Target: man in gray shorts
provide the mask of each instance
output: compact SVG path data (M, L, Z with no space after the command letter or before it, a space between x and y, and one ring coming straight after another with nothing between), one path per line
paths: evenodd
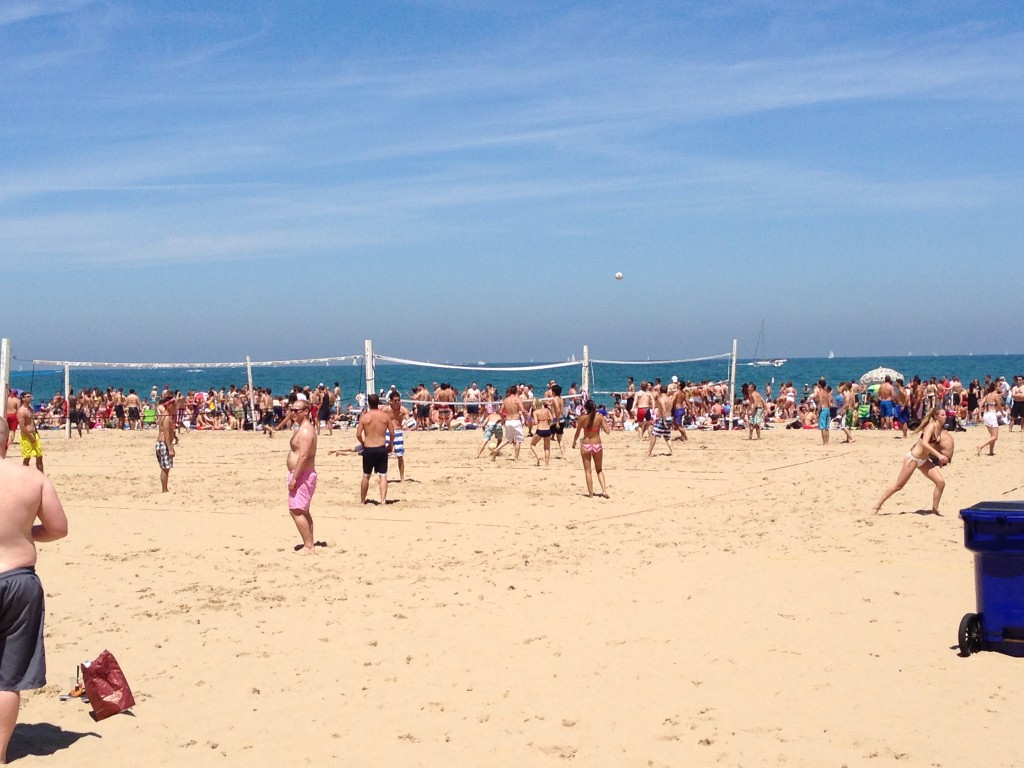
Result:
M0 484L5 490L0 496L0 650L0 763L7 763L7 750L20 708L20 691L43 687L46 682L43 640L44 592L35 571L36 555L35 542L51 542L67 535L67 519L53 485L42 473L16 463L0 461Z

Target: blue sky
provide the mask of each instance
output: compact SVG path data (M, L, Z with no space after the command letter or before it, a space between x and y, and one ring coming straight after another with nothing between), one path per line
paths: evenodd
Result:
M601 359L678 358L726 352L735 337L750 356L763 320L771 356L1024 352L1007 319L1020 303L1024 196L1024 9L1019 3L679 2L498 2L463 0L388 2L133 2L126 0L4 0L0 12L0 260L7 287L0 323L18 358L136 361L275 359L358 353L367 337L381 354L432 360L562 360L586 344Z

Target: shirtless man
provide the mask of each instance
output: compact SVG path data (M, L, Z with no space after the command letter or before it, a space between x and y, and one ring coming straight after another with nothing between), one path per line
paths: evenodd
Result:
M894 390L891 377L887 375L881 385L879 386L878 393L881 416L881 429L890 430L894 428L894 419L896 415L896 410L894 402Z
M848 443L856 442L852 434L852 430L856 423L858 410L858 405L855 393L855 384L848 384L844 382L839 385L839 391L842 396L842 405L838 414L842 429L846 438L843 442Z
M124 429L126 420L125 407L125 397L123 393L123 388L120 388L113 393L113 407L116 421L115 424L118 430Z
M17 412L20 406L20 397L12 392L9 392L6 401L6 421L9 431L9 435L7 441L8 446L13 445L18 427L18 421Z
M362 454L363 473L360 490L360 502L366 505L370 478L373 472L377 473L380 492L380 504L387 504L387 487L388 457L394 445L395 438L391 417L385 412L379 409L379 395L371 394L368 398L368 410L361 415L357 427L356 438L363 447Z
M438 416L439 429L446 430L450 429L454 406L456 398L456 393L448 383L442 383L435 395L435 399L437 402L436 409Z
M130 389L129 395L125 399L127 410L128 425L130 430L142 429L142 424L141 401L134 389Z
M749 412L747 420L748 428L748 439L753 439L756 432L756 439L761 440L761 430L764 423L765 404L765 400L757 390L755 382L749 385L748 397L749 403Z
M72 388L69 392L68 405L68 415L72 425L76 427L80 438L83 436L83 425L88 433L91 431L89 420L86 413L86 396L82 393L76 394Z
M682 441L688 441L688 436L685 427L686 405L687 391L682 382L678 382L676 386L675 390L672 394L673 398L672 407L673 428L678 431L679 435L678 439Z
M391 428L394 435L394 443L393 452L398 462L401 483L405 478L404 472L405 468L404 455L404 425L410 414L407 408L402 405L400 392L392 390L389 395L389 406L385 411L391 420Z
M823 445L829 444L829 433L831 418L830 410L832 403L832 397L827 388L826 378L820 378L815 388L811 398L813 402L818 410L818 427L820 431Z
M472 382L470 386L465 391L463 395L463 399L466 405L466 422L470 424L476 424L479 418L481 394L476 382Z
M673 396L668 394L667 385L661 385L657 390L655 398L657 417L652 426L647 457L651 457L656 443L659 437L664 438L669 455L673 454L670 441L672 430L672 412Z
M652 416L652 410L654 406L654 397L651 391L649 382L643 381L641 384L641 390L635 395L636 417L638 425L638 437L642 440L646 434L651 424Z
M175 455L174 444L174 438L176 425L175 414L175 397L169 393L157 405L157 421L158 433L155 451L160 471L161 492L168 492L169 472L173 466L173 460Z
M555 439L559 452L561 458L564 458L564 452L562 444L562 439L567 421L568 414L562 394L561 386L556 383L550 384L550 407L552 412L553 420L551 425L552 435Z
M524 439L524 432L523 427L526 415L525 407L518 394L518 388L513 385L507 388L505 397L502 403L502 412L504 416L504 442L514 444L514 460L518 460L522 443ZM498 454L503 446L499 444L498 448L491 452L492 459L496 459Z
M1021 427L1020 431L1024 434L1024 377L1018 375L1014 380L1014 384L1010 391L1011 404L1009 420L1009 432L1013 431L1014 423L1019 421Z
M624 406L628 416L630 419L634 419L634 404L636 392L634 380L632 376L627 376L627 388L624 394Z
M415 416L418 430L428 430L430 426L430 392L423 383L416 387L411 398L414 404Z
M289 511L303 542L296 547L296 551L304 555L315 554L315 542L313 534L313 522L310 512L310 504L317 485L317 474L315 468L315 459L317 444L317 435L310 418L310 403L306 400L295 399L288 408L293 423L299 425L291 436L287 463L288 473L287 482Z
M43 461L43 449L39 434L36 428L35 418L31 404L34 396L29 392L23 392L21 396L21 403L17 411L17 420L20 433L20 446L24 466L28 466L34 457L36 467L40 472L44 472Z
M3 673L0 682L0 763L7 763L7 748L16 723L20 706L20 691L44 687L46 670L44 648L44 592L34 568L37 556L35 542L51 542L67 536L68 522L52 483L43 475L12 463L0 462L0 486L5 490L0 496L0 613L4 618L0 632L0 669Z

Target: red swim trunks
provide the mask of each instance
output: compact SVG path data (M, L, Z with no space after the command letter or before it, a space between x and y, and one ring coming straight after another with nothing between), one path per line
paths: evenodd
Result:
M18 420L16 412L11 414L7 414L6 418L10 431L13 432L18 429Z

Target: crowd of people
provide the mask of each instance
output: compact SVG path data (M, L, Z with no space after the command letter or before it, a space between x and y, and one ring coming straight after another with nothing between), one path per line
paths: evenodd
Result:
M574 426L572 449L579 449L588 496L608 497L602 436L615 429L636 431L651 455L660 439L672 454L671 439L687 440L687 429L745 427L750 439L760 439L762 430L777 423L820 430L825 445L832 429L839 428L852 443L854 429L894 430L917 437L901 463L896 480L886 488L874 509L875 513L919 471L934 484L931 513L938 514L945 483L942 471L954 458L953 431L980 421L989 435L975 450L993 455L1001 424L1024 427L1024 376L971 381L966 387L955 377L904 380L887 376L872 387L845 380L833 389L823 378L800 394L790 381L774 394L769 383L762 394L755 383L745 383L732 402L724 382L642 381L638 388L630 376L609 410L572 384L566 393L553 379L539 396L529 384L510 385L502 398L491 384L479 389L475 382L460 392L447 383L417 386L407 399L396 389L368 395L361 393L346 407L339 386L295 387L285 396L243 386L200 392L153 388L147 399L132 389L85 390L35 405L32 392L10 391L6 405L7 418L0 424L0 459L19 436L23 467L0 462L9 492L0 504L0 552L8 567L0 576L24 592L19 609L34 629L4 656L17 659L17 673L0 693L0 759L17 716L20 690L43 685L45 669L42 659L42 591L34 570L36 541L51 541L67 534L67 522L52 485L45 479L39 429L64 427L69 421L80 434L90 429L156 430L156 453L162 491L166 493L181 429L261 429L270 437L283 430L289 433L287 492L289 512L299 535L298 553L311 554L326 543L316 540L310 507L318 483L315 465L318 436L338 426L355 425L356 446L332 452L360 454L362 460L361 503L388 504L389 459L397 458L400 481L405 479L404 430L481 429L482 439L477 458L487 449L494 461L507 446L517 460L525 440L537 465L550 463L553 448L564 458L563 435ZM367 497L373 475L378 477L379 501Z

